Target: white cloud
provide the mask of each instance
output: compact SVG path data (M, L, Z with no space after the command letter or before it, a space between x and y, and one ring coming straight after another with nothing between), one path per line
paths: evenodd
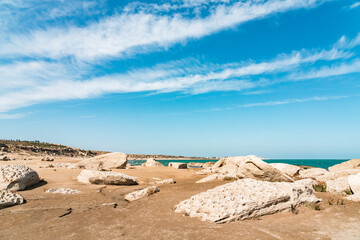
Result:
M110 17L103 19L99 22L90 24L85 27L70 26L68 27L48 28L44 30L33 30L26 34L16 35L12 34L8 36L9 42L5 42L0 50L0 54L7 57L22 56L61 58L70 56L80 60L90 61L101 58L116 57L120 57L138 50L142 51L147 48L154 47L161 47L191 38L199 38L242 23L256 19L262 18L275 13L283 12L295 9L313 7L325 1L321 0L270 0L268 1L253 1L239 2L228 5L218 5L215 9L211 9L208 16L204 17L187 18L176 12L171 15L153 14L141 12L132 13L126 12Z
M360 6L360 2L356 2L350 6L350 9L352 9Z

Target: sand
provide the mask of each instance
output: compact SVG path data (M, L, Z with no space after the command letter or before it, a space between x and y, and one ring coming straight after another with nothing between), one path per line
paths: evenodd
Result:
M132 191L141 189L149 185L145 184L133 186L108 186L84 184L77 182L76 177L82 171L78 169L56 168L38 168L52 163L47 162L41 162L39 157L32 160L22 161L0 162L0 166L8 164L25 164L34 168L45 182L27 190L18 192L27 200L26 204L15 206L0 210L0 239L148 239L302 239L360 239L360 203L347 200L340 196L331 195L327 193L315 193L324 200L320 205L320 211L304 206L298 208L298 214L283 212L255 219L225 224L216 224L180 215L172 211L173 207L181 201L203 191L225 183L223 180L209 183L195 184L196 181L204 177L194 174L200 169L146 168L124 169L116 171L137 177L142 181L147 182L155 181L153 177L164 179L173 178L178 183L159 186L160 192L134 202L129 203L124 200L124 196ZM68 195L45 193L49 188L72 188L82 192L79 194ZM56 158L54 163L61 162L76 162L81 159L67 158ZM336 205L337 199L344 199L344 205ZM333 199L333 206L328 203L329 199Z

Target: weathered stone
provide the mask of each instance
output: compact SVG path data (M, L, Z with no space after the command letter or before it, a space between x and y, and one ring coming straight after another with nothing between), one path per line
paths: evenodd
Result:
M190 167L196 167L200 168L204 166L203 165L206 163L196 162L191 162L187 163L187 166Z
M164 180L160 180L155 182L156 185L169 184L174 184L177 182L172 179L166 179Z
M360 159L353 159L348 161L347 161L340 164L335 165L331 167L329 167L329 171L332 172L346 170L352 169L356 169L360 170Z
M148 160L142 164L142 167L163 167L165 166L161 163L157 161L153 158L148 158L150 159L146 159Z
M299 177L304 179L307 178L311 178L316 179L316 178L325 174L329 172L328 171L322 168L309 168L311 169L301 170L299 172Z
M217 162L208 162L204 163L202 167L205 168L211 167Z
M54 160L54 158L47 156L43 158L42 157L41 161L48 161L53 162Z
M76 194L80 193L80 191L70 188L53 188L46 191L46 193L62 194Z
M351 190L354 194L353 195L348 197L348 199L355 201L360 201L360 173L359 173L355 175L350 175L348 178L348 182L350 186Z
M268 181L279 181L292 182L293 179L282 172L263 161L261 158L252 155L250 156L227 157L221 159L217 162L213 166L210 171L214 173L220 173L224 175L229 175L233 176L236 175L238 179L247 178L251 178L263 180Z
M103 154L92 158L86 159L78 163L72 165L71 168L78 168L82 169L99 170L120 169L122 169L126 167L127 161L127 156L125 153L115 152L113 153Z
M83 170L79 175L77 178L79 182L86 183L96 184L109 185L136 185L137 183L136 178L128 175L116 172L105 171Z
M294 165L282 163L271 163L270 165L275 168L286 174L291 177L292 177L297 174L298 174L301 169L300 167Z
M159 189L155 186L150 186L146 188L141 190L135 191L126 195L125 198L125 200L130 201L134 201L144 197L149 196L157 192L159 192Z
M209 176L208 176L197 181L196 183L202 183L218 180L223 180L225 176L226 175L220 174L213 174Z
M171 167L179 169L187 169L187 165L186 163L176 162L170 162L168 166Z
M259 217L265 215L272 214L284 210L293 208L304 203L313 203L321 200L315 197L313 187L314 181L310 179L297 181L293 183L281 182L273 182L259 181L252 179L241 179L234 182L222 185L191 197L191 198L181 202L173 208L177 213L183 213L187 216L193 217L197 217L204 221L209 221L217 223L225 223L233 221L242 220Z
M0 190L0 209L8 207L15 205L23 204L25 201L23 197L16 193L14 193L10 191L4 190Z
M15 191L22 190L28 187L38 183L40 180L38 175L36 171L29 167L30 166L22 165L15 164L13 165L6 165L0 168L0 190L10 190Z
M10 157L9 159L6 155L2 155L1 157L0 155L0 161L10 161Z
M331 180L335 180L339 178L351 176L349 175L355 175L358 173L360 173L360 169L349 169L347 170L342 170L330 172L328 172L322 175L315 177L316 180L321 182L325 182Z
M350 186L347 180L347 177L341 177L334 180L328 180L324 183L326 183L326 191L330 193L335 194L346 195L346 191L350 191Z

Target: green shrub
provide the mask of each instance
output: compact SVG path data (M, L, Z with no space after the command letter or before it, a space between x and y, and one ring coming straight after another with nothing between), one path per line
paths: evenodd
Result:
M313 186L314 190L317 192L326 192L326 184L323 182L319 182L318 184L314 185Z

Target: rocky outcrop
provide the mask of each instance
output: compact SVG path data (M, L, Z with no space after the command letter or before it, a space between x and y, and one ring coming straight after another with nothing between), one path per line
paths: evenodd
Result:
M70 188L53 188L46 191L46 193L62 194L76 194L80 193L80 191Z
M16 193L14 193L10 191L4 190L0 190L0 209L8 207L15 205L23 204L25 201L23 197Z
M350 175L348 178L348 182L350 186L351 190L353 193L353 195L348 197L348 199L355 201L360 201L360 173L359 173L355 175Z
M6 165L0 168L0 190L10 190L15 191L22 190L26 188L35 184L39 183L40 180L38 175L36 171L29 167L30 166L22 165L15 164L13 165Z
M135 177L129 176L128 175L116 172L106 171L105 171L84 170L78 175L77 179L79 182L86 183L96 184L107 185L137 185L137 182Z
M213 167L208 171L215 173L220 173L226 175L235 176L240 179L245 178L250 178L268 181L279 181L292 182L293 179L282 172L263 161L258 157L252 155L250 156L227 157L221 159L213 165Z
M125 153L115 152L113 153L109 153L100 155L92 158L86 159L82 161L71 166L71 168L89 169L94 170L100 170L119 169L123 169L126 167L127 161L127 156Z
M161 163L157 161L153 158L150 158L146 160L147 161L140 166L144 167L163 167L165 166Z
M125 200L129 201L129 202L137 200L144 197L149 196L160 191L159 190L156 186L150 186L146 188L141 190L135 191L126 195L125 198Z
M241 179L234 182L222 185L191 197L191 198L181 202L174 207L175 212L182 213L187 216L193 217L197 217L204 221L208 221L218 223L225 223L233 221L242 220L259 217L265 215L272 214L284 210L293 208L304 203L313 203L319 201L315 196L312 186L315 181L309 179L297 181L293 183L283 182L273 182L259 181L252 179Z
M301 169L300 167L294 165L282 163L271 163L270 165L275 168L286 174L291 177L292 177L298 174Z
M171 167L178 169L187 169L187 165L186 163L176 162L170 162L168 166Z
M356 169L360 170L360 159L353 159L348 161L347 161L340 164L335 165L331 167L329 167L329 171L332 172L341 171L345 170Z
M54 161L54 158L53 157L45 156L47 157L43 157L41 160L41 161L45 161L52 162Z
M311 169L301 170L299 172L299 178L306 179L304 178L309 178L316 179L316 178L325 174L329 172L328 171L322 168L309 168Z
M0 161L10 161L10 157L9 159L6 155L0 155Z

